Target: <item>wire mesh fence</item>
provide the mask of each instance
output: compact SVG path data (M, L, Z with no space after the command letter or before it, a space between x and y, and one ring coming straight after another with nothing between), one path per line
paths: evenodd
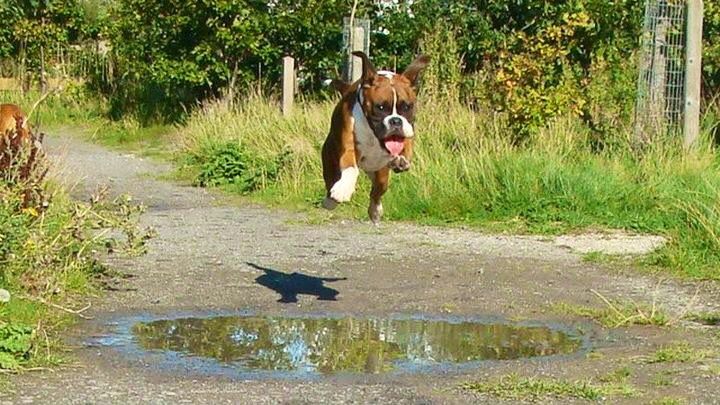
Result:
M686 15L687 5L685 0L647 0L640 54L635 127L636 136L646 142L658 134L679 132L682 128L685 94L685 75Z
M43 80L51 83L51 87L60 83L70 81L84 81L91 77L99 83L105 84L112 83L114 79L114 65L106 43L99 41L90 41L82 44L66 44L49 47L43 53L42 66L38 61L38 57L31 58L22 51L18 56L0 60L0 90L17 89L27 89L34 86Z

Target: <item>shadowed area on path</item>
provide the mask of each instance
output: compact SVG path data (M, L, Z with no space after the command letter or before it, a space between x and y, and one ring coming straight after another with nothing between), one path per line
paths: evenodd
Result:
M294 303L298 301L298 294L310 295L315 296L320 300L335 300L340 291L324 286L324 282L332 282L346 280L346 278L323 278L311 276L295 272L290 274L281 272L270 268L263 267L253 263L247 263L247 265L256 269L264 271L266 273L256 278L255 282L279 293L281 297L277 302L286 303Z

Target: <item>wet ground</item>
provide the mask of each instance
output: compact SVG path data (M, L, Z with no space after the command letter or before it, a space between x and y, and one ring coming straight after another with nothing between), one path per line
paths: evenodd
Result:
M672 318L690 312L717 310L720 294L716 284L662 280L627 268L612 268L582 261L583 252L607 249L645 250L660 243L658 238L598 235L552 238L489 235L471 231L386 223L377 229L368 223L336 220L320 225L305 225L302 215L234 203L208 191L157 180L169 167L129 155L108 151L67 136L47 138L53 155L65 164L64 178L77 183L76 194L81 197L100 184L109 184L114 193L128 192L149 207L142 221L158 230L147 255L132 259L113 259L110 264L128 275L112 284L112 290L92 301L92 321L82 321L67 337L74 348L72 365L54 372L24 375L13 378L14 394L0 396L0 402L35 403L396 403L498 403L498 399L457 388L467 381L490 381L507 373L557 379L598 379L619 368L630 369L629 381L640 394L633 398L612 397L608 402L643 403L666 397L681 398L691 403L720 403L711 387L720 384L720 375L712 359L701 363L651 363L641 360L663 346L680 340L698 348L718 349L717 328L679 322L673 327L638 326L608 330L581 319L559 314L552 306L560 303L605 308L591 289L608 298L655 304ZM121 346L103 344L124 319L155 320L211 312L294 318L321 314L365 320L420 316L438 319L448 316L460 318L487 317L513 322L555 324L583 332L590 345L582 354L482 362L473 367L422 373L330 373L310 379L258 378L198 372L190 367L159 367L168 357L162 349L146 356L129 355ZM667 375L668 383L658 384L657 375ZM570 399L554 399L549 402L574 402ZM388 367L384 360L373 367ZM159 325L145 322L145 329Z

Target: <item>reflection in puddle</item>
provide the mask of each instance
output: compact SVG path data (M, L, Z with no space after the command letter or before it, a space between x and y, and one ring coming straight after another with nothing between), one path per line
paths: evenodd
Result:
M192 357L209 358L226 365L250 371L276 371L303 374L330 374L338 372L354 372L377 373L395 370L415 370L423 367L453 363L466 363L484 360L503 360L567 354L577 351L582 343L580 338L546 326L501 324L411 319L300 318L237 316L207 318L188 318L135 323L131 331L140 349L170 351Z

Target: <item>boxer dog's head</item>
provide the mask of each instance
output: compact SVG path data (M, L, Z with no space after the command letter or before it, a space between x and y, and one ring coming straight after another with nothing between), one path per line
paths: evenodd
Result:
M405 138L412 138L414 134L414 126L416 91L416 86L420 73L429 64L429 57L423 56L417 58L400 74L387 71L377 71L365 53L361 52L353 52L354 55L362 59L362 74L359 85L358 100L370 127L378 139L392 156L398 156L402 151Z

